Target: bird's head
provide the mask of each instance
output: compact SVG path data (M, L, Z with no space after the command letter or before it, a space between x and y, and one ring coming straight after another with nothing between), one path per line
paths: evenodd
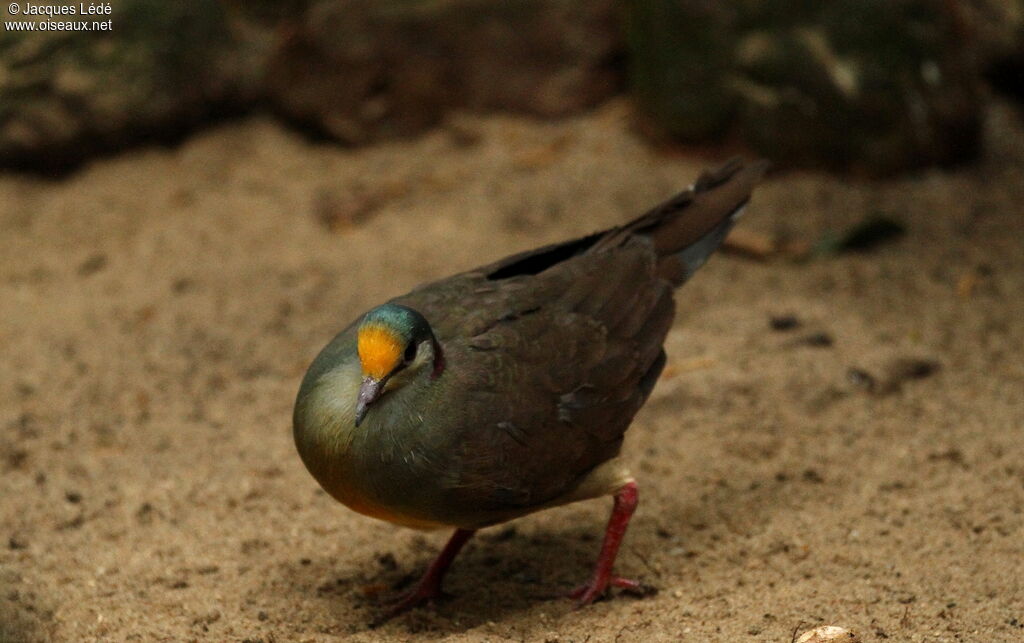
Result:
M357 348L363 377L357 401L355 425L359 426L371 406L384 392L386 386L393 389L405 384L424 367L431 368L431 377L437 377L444 368L442 351L427 320L418 312L405 306L389 303L373 309L366 314L358 327Z

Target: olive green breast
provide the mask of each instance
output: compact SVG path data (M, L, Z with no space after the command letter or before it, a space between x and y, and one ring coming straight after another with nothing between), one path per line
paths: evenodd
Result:
M414 527L470 526L497 521L489 513L451 500L451 482L459 466L456 439L459 424L458 405L445 402L451 399L446 378L431 379L430 368L423 368L389 390L374 404L359 427L354 425L355 405L362 376L355 346L355 333L349 329L334 339L314 361L300 389L294 413L294 440L304 463L325 490L351 509L371 516Z

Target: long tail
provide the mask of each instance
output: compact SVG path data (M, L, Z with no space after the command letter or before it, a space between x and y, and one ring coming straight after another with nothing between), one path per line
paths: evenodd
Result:
M578 254L608 250L618 247L637 234L651 238L659 257L658 272L678 287L689 279L719 246L740 215L754 188L768 167L768 161L758 161L745 166L739 159L733 159L715 171L705 171L692 186L625 225L596 233L580 238L516 254L480 269L486 273L488 279L495 280L526 274L536 274Z
M651 239L659 256L658 271L678 287L690 278L720 245L741 214L754 188L770 165L763 160L746 165L739 159L733 159L716 170L704 172L691 187L645 213L633 221L607 234L588 250L592 252L618 245L631 235L644 235Z

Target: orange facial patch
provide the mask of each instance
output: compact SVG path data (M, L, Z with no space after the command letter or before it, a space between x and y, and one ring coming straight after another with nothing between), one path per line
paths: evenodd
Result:
M372 325L360 328L358 335L357 348L361 363L363 374L379 380L391 373L399 363L403 350L400 340L390 329L382 326Z

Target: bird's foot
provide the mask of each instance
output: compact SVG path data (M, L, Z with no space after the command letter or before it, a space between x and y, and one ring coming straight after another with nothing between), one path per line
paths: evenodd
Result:
M441 590L440 584L421 584L411 591L390 602L383 613L370 625L376 627L404 613L431 602L450 597L451 596Z
M616 576L610 576L603 579L596 578L578 587L568 594L569 598L575 599L578 607L583 607L597 600L606 592L609 587L616 587L637 595L648 595L652 589L638 581Z
M570 593L570 597L577 600L577 607L582 607L593 602L602 596L609 587L616 587L641 596L650 594L655 590L636 581L617 576L612 573L612 568L630 519L638 503L638 494L636 482L630 481L616 492L612 513L610 517L599 557L591 580Z
M384 613L371 623L371 627L376 627L397 616L429 602L449 596L441 590L443 579L452 561L468 540L472 537L474 530L456 529L446 546L430 566L413 590L390 604Z

